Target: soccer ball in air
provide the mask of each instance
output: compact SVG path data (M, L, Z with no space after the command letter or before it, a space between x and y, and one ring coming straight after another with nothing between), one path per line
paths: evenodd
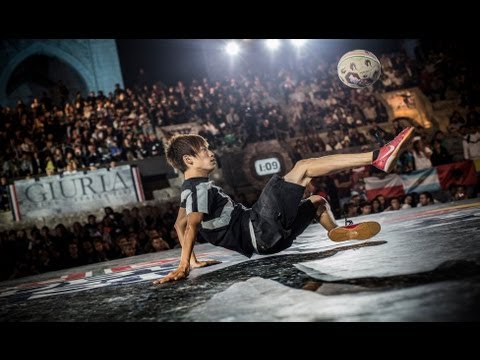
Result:
M363 88L371 85L379 79L381 72L381 65L377 57L371 52L364 50L354 50L343 55L339 61L337 67L337 72L340 79L344 84L352 88Z

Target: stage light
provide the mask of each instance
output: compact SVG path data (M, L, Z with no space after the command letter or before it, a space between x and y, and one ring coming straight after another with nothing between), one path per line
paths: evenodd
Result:
M298 48L303 46L306 43L307 39L291 39L291 43L296 47Z
M281 44L279 40L280 39L267 39L265 42L268 49L273 50L275 50L279 48Z
M239 45L234 41L230 41L226 46L225 48L226 52L230 55L236 55L239 53L240 49Z

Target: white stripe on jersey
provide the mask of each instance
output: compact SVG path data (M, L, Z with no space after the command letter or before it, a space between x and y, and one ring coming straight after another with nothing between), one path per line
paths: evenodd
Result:
M219 228L226 226L230 223L231 215L234 209L233 204L230 200L225 204L225 205L220 216L220 217L207 221L202 221L202 227L205 229L209 229L211 230Z
M212 184L210 180L209 182L203 182L199 184L196 186L197 200L197 208L198 212L204 213L207 214L209 213L208 204L208 190L211 189Z

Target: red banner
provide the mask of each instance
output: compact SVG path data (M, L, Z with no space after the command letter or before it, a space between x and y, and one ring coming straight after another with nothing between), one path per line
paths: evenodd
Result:
M404 188L400 177L394 173L383 178L369 177L364 178L367 197L369 201L373 200L377 196L381 194L385 196L386 198L397 197L405 195Z
M477 178L474 163L472 160L465 160L465 161L449 164L437 166L437 170L438 176L442 190L448 190L452 184L468 186L477 184Z

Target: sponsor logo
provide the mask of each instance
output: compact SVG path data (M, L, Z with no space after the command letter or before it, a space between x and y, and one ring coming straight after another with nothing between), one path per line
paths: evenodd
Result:
M380 161L381 161L387 157L394 151L395 147L392 145L388 145L389 149L386 153L382 155L382 157L377 160Z

